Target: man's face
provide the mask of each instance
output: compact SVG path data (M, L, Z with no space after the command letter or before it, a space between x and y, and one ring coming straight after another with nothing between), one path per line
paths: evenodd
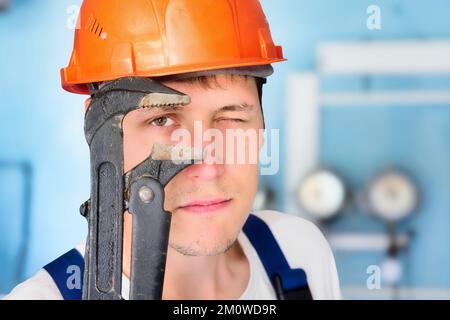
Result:
M209 88L199 83L177 82L167 82L163 84L191 96L191 104L173 110L149 109L140 109L129 113L123 121L124 135L124 168L125 173L147 158L155 143L174 145L181 142L173 140L173 134L183 130L191 135L189 146L211 146L212 142L219 142L215 135L219 133L223 136L223 144L216 144L216 151L208 154L209 161L192 165L175 176L165 188L165 196L164 209L172 213L172 218L169 245L181 253L189 255L216 255L224 252L233 244L251 209L258 183L258 163L249 159L258 157L258 152L263 142L259 135L263 122L256 84L254 78L221 76L217 77L218 86L213 82ZM227 133L236 133L237 128L256 135L256 146L246 139L243 147L239 143L237 135L227 137ZM230 157L230 151L240 156L245 155L244 163L237 161L236 155ZM214 161L214 155L219 156L223 161ZM205 135L208 131L214 135Z

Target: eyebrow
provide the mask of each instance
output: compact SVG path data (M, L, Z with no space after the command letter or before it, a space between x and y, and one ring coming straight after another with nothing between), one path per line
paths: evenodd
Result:
M243 102L245 103L239 104L234 104L226 105L214 111L214 115L222 112L239 111L251 112L254 108L254 105L250 104ZM153 111L158 112L175 112L180 111L187 106L171 105L163 105L161 106L148 107L140 109L141 111L145 112L149 112Z
M158 105L160 106L143 107L137 110L144 114L155 112L176 112L181 110L186 106L172 105Z
M220 108L213 113L217 114L222 112L235 111L241 111L250 112L254 109L254 105L249 104L244 102L245 103L240 104L236 104L226 105Z

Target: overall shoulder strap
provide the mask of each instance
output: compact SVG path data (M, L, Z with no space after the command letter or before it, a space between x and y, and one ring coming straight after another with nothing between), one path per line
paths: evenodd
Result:
M84 268L84 259L77 249L73 249L46 265L44 268L51 276L58 288L64 300L81 300L82 296L82 291Z
M291 300L295 299L306 300L311 300L312 296L307 281L307 276L303 269L291 269L281 249L267 224L261 219L254 214L250 214L244 226L243 230L256 251L262 263L277 294L277 298L281 300Z

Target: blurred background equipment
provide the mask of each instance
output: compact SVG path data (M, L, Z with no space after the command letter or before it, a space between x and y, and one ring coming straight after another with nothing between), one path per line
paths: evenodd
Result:
M285 181L288 189L284 200L288 212L299 212L294 195L295 185L309 169L319 166L331 166L345 175L353 202L324 230L334 249L345 297L351 298L450 298L450 278L440 276L430 265L434 265L444 273L443 264L450 268L450 253L445 249L450 242L447 227L450 222L445 212L449 211L448 193L450 188L450 138L450 92L447 86L450 82L450 41L398 40L394 41L325 42L317 46L317 70L291 74L288 89L287 144L298 146L287 150ZM381 271L381 287L375 291L367 287L365 270L370 266L378 266ZM393 168L400 167L406 170L386 170L372 178L387 163L394 163ZM418 187L404 171L411 172L420 185L422 202L420 208ZM308 218L308 210L300 210L300 215Z
M389 243L385 260L381 263L381 268L383 280L386 285L390 287L393 293L393 298L401 298L399 287L403 272L403 266L400 258L402 251L406 250L411 241L415 230L408 230L403 238L405 241L401 242L397 229L397 224L411 215L416 211L419 203L419 192L416 185L407 174L397 169L389 168L376 175L374 179L369 182L367 193L367 205L370 211L385 223L389 239Z
M417 188L410 178L400 171L390 169L379 174L370 182L367 193L367 197L368 205L371 211L380 218L388 223L394 223L398 222L412 214L418 205L418 192Z
M329 170L323 169L319 169L307 176L300 184L298 191L298 202L303 209L314 218L318 219L322 221L330 219L340 212L343 208L347 192L343 180L338 175Z

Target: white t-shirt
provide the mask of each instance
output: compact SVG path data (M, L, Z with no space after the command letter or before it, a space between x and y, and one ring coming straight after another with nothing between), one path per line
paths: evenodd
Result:
M327 241L317 227L312 223L304 219L295 216L274 211L259 211L253 213L267 223L284 254L291 268L301 268L306 272L310 290L314 299L340 299L341 295L336 267L333 255ZM247 287L239 299L244 300L264 300L277 299L270 281L257 253L244 233L242 231L237 238L249 262L250 268L250 277ZM62 297L56 285L46 270L40 269L35 276L20 284L8 295L3 299L12 299L61 300ZM126 300L129 295L129 278L122 276L122 295ZM84 242L76 248L84 256Z

